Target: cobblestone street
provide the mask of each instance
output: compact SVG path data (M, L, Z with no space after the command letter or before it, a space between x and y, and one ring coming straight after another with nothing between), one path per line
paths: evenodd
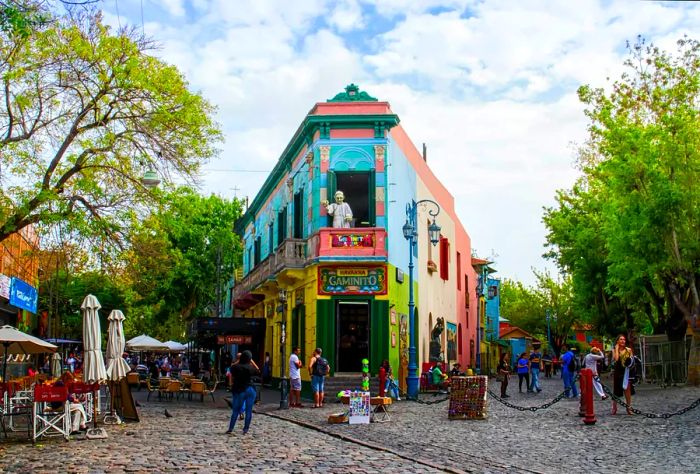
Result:
M367 425L329 425L326 421L328 415L342 410L342 406L334 402L319 410L306 408L277 411L278 393L266 390L248 435L242 435L240 423L232 437L224 434L230 413L223 400L224 392L218 392L216 403L205 401L146 402L144 391L133 393L140 404L141 422L106 427L110 438L102 440L74 439L67 443L60 439L42 440L34 446L29 443L11 440L0 444L0 471L18 473L81 472L335 472L532 472L555 473L573 469L577 472L643 472L700 473L700 408L670 419L649 419L644 416L610 415L610 402L596 402L597 424L585 427L578 415L578 402L565 399L548 409L535 412L521 411L506 407L489 396L489 419L482 421L448 421L447 402L431 404L400 402L391 407L392 422ZM633 401L634 406L646 412L673 412L690 404L700 396L700 388L662 388L642 385ZM509 402L524 406L535 406L549 401L561 392L561 380L544 380L544 391L539 394L517 394L517 386L511 385ZM428 402L440 400L443 395L421 396ZM166 408L174 416L168 419L164 414Z

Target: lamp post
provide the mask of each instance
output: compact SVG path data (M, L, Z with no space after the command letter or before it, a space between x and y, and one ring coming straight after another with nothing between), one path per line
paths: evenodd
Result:
M279 410L288 409L288 381L286 377L286 308L287 294L285 289L280 289L278 295L280 303L278 310L281 314L280 356L280 401Z
M433 217L433 221L428 228L429 238L432 244L436 245L439 240L440 228L434 220L440 211L439 205L435 202L428 199L417 201L413 201L406 206L406 221L403 227L403 235L409 243L409 330L410 335L409 348L409 358L407 382L407 389L408 397L412 399L416 399L418 395L419 383L416 347L416 333L415 310L413 287L413 256L417 243L418 230L417 223L417 210L419 205L423 204L425 205L432 204L435 208L428 210L429 215Z
M546 316L547 328L547 336L548 346L549 350L552 350L551 338L550 321L550 310L547 308L545 311Z

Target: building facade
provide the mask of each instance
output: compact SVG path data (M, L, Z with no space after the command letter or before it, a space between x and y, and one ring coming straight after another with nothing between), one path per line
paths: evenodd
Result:
M352 84L332 99L315 105L298 128L270 175L236 227L245 245L242 277L233 286L233 300L236 316L266 319L265 350L271 354L274 376L285 372L286 363L281 367L293 346L300 346L306 363L315 347L321 347L330 363L332 375L361 373L362 359L370 360L370 372L377 373L381 360L388 359L403 386L407 372L409 339L409 245L403 234L407 204L429 198L441 208L435 220L441 228L439 243L433 246L428 239L428 227L432 221L427 208L417 206L418 240L414 257L414 299L416 306L416 343L419 364L429 360L430 340L440 339L443 360L472 366L468 342L474 338L476 319L475 271L470 264L471 240L456 215L452 196L433 174L423 156L413 145L387 102L378 101ZM345 227L333 227L333 218L329 216L326 201L333 202L337 191L342 191L353 216L335 222ZM444 330L435 329L439 320Z
M39 238L33 226L27 226L0 242L0 325L8 324L19 328L24 331L29 331L36 327L36 320L39 276Z

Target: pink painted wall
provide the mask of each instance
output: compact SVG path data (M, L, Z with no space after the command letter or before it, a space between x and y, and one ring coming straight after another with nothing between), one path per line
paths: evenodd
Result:
M310 111L308 115L361 115L384 114L393 114L389 106L388 102L341 102L329 103L324 102L316 104Z
M344 139L361 138L370 139L374 138L374 129L330 129L330 135L331 139Z

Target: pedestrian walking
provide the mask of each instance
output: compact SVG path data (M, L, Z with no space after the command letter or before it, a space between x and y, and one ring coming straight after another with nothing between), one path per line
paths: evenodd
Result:
M628 415L632 415L631 404L631 398L634 393L633 385L629 379L629 368L634 362L632 349L626 346L626 336L620 335L617 339L613 351L613 392L616 397L620 397L624 394L626 402L628 406L627 411ZM617 403L613 398L611 414L615 415L617 411Z
M232 390L232 411L228 429L225 433L230 435L235 427L236 422L242 406L245 404L245 419L244 423L243 434L247 434L249 430L252 420L252 411L256 396L256 392L252 378L260 373L259 368L252 359L252 353L247 350L242 352L239 362L231 367L233 379Z
M271 383L272 375L272 370L271 357L269 352L265 352L265 356L263 364L262 375L262 384L268 387Z
M319 408L323 406L324 398L324 383L325 377L330 373L330 367L328 361L322 357L322 348L316 348L313 355L310 360L308 367L309 373L311 376L311 383L314 396L314 408Z
M517 362L517 371L519 382L519 392L522 393L522 389L523 381L525 381L525 385L527 392L530 392L529 385L529 361L526 352L523 352L520 356Z
M543 369L542 354L539 350L539 347L536 347L531 354L529 358L529 362L530 372L531 379L529 389L530 392L536 391L538 393L542 391L539 382L539 375L541 370Z
M567 345L562 345L561 368L562 366L562 377L564 385L565 394L567 398L574 398L578 397L578 391L574 379L576 371L576 363L575 356L572 350L568 350Z
M508 398L507 392L507 388L509 380L510 369L510 365L508 361L509 352L505 352L501 354L500 361L498 367L498 375L500 379L501 383L501 388L500 390L501 394L501 398Z
M291 387L289 405L291 407L304 407L301 403L301 387L302 389L301 381L300 368L304 365L299 358L300 350L300 346L295 346L289 359L289 375Z
M545 378L551 378L552 374L552 370L553 360L551 355L549 354L547 349L544 349L542 359L544 368Z
M607 399L607 395L605 394L601 384L600 379L598 372L598 362L603 361L605 357L600 349L596 347L592 347L590 353L585 356L584 361L584 367L592 371L593 379L593 386L596 391L603 401Z

